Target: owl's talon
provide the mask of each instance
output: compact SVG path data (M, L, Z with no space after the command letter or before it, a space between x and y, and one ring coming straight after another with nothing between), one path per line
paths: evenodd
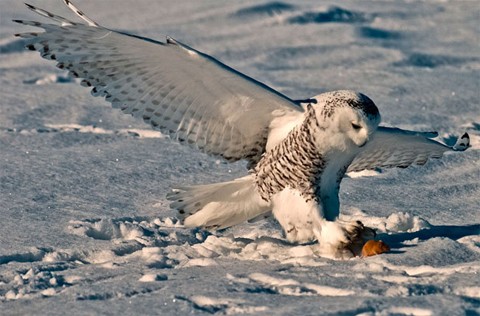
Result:
M325 234L321 240L319 240L321 249L322 247L327 254L332 253L335 258L350 258L354 256L360 256L362 252L362 248L367 241L374 239L375 235L374 229L364 226L362 222L358 221L352 222L346 222L339 221L335 222L326 223L323 227ZM326 237L335 231L337 231L337 239L330 239Z

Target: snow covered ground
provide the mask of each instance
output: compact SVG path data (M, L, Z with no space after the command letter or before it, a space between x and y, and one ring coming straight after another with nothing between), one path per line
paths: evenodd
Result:
M480 311L480 7L476 1L343 1L334 7L334 1L242 2L121 0L79 1L75 3L95 20L108 27L163 40L167 34L215 57L294 98L304 98L333 89L354 89L365 93L377 103L383 116L383 124L419 130L438 130L442 141L449 143L466 130L472 137L472 148L463 153L453 153L420 167L352 175L341 184L342 216L378 229L380 237L392 247L392 252L374 257L340 261L317 257L315 245L290 245L283 238L278 226L274 221L243 225L214 234L196 229L185 229L178 224L164 197L172 185L206 183L234 178L245 173L244 163L230 165L173 143L138 120L124 115L99 98L95 98L38 54L23 50L23 43L11 35L29 29L9 22L13 19L40 19L18 0L2 0L0 4L0 315L49 314L161 314L368 315L477 315ZM72 18L60 0L31 0L32 4Z

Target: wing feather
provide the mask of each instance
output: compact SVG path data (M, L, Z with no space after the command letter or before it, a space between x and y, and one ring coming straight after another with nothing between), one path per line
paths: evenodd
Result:
M209 56L193 49L169 37L163 42L111 30L100 26L75 7L70 1L64 0L71 10L89 25L73 22L44 10L28 5L31 10L60 24L49 24L16 20L20 23L43 28L46 32L17 34L27 39L27 48L39 51L44 58L56 60L59 68L68 70L72 75L83 79L82 85L92 88L92 95L105 97L113 106L136 117L141 117L154 128L167 133L180 142L190 144L209 154L222 156L230 160L248 159L255 162L264 151L271 121L279 116L279 111L288 117L297 117L304 110L287 97L259 82L240 73Z
M398 167L405 168L411 165L424 165L429 159L436 158L441 158L444 152L452 150L458 151L466 149L469 145L469 139L468 134L464 134L457 143L461 145L452 147L447 146L429 138L438 136L436 133L430 133L418 132L386 127L379 127L367 144L363 147L361 152L357 155L348 168L347 172L358 171L369 169Z

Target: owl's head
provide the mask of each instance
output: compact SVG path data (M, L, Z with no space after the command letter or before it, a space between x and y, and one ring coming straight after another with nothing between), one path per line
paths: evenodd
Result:
M330 131L339 135L346 136L347 140L351 140L356 146L361 147L365 145L372 133L376 130L381 119L381 117L378 109L372 100L363 94L352 91L343 90L324 93L316 96L311 100L316 100L317 103L313 105L315 109L316 114L320 127L324 127Z

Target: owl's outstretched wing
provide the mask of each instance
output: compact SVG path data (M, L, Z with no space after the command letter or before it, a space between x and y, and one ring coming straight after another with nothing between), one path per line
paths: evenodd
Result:
M86 16L69 1L64 0L65 4L87 23L77 23L27 4L31 10L57 23L51 24L19 20L14 22L44 28L44 33L24 33L16 35L28 39L26 48L39 51L44 58L58 61L58 68L69 70L73 76L83 78L82 85L91 87L93 96L101 96L126 113L142 118L156 129L169 133L173 139L192 145L207 153L221 156L231 161L246 159L255 162L264 151L271 121L280 116L298 116L303 110L290 99L265 85L223 64L209 56L168 37L165 43L104 28Z
M372 139L362 148L362 150L355 158L348 168L347 172L369 169L398 167L405 168L413 164L422 165L426 163L429 158L440 158L444 152L451 150L458 151L465 150L469 145L469 136L465 133L452 148L429 138L438 136L436 133L429 133L409 131L396 128L379 127L373 135Z

